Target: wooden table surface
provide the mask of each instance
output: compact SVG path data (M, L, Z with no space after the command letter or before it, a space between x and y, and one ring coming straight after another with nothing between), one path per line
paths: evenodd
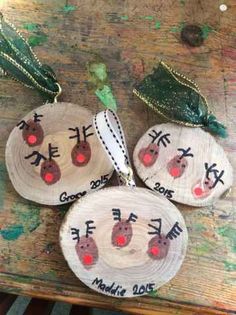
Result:
M138 139L150 126L161 121L159 117L132 94L132 86L154 67L160 58L196 81L209 102L211 109L228 126L229 136L226 140L217 140L224 148L233 166L236 166L236 76L235 72L236 62L236 5L234 0L226 0L227 9L224 13L219 10L220 1L214 0L85 0L65 2L61 0L0 0L1 10L29 39L40 59L53 67L63 88L63 94L60 100L81 104L95 112L103 108L89 86L86 65L97 54L108 67L110 79L119 108L118 112L124 127L131 153ZM48 298L86 305L110 308L136 314L224 314L236 311L236 227L235 223L236 203L236 193L235 186L226 198L218 201L214 207L194 208L178 205L186 220L189 232L189 245L186 259L178 275L151 297L145 297L133 299L120 299L110 298L93 292L87 288L72 274L63 258L58 241L59 226L68 207L45 207L23 200L14 190L10 182L5 168L4 155L5 144L11 130L25 114L43 103L42 99L36 93L7 78L2 78L0 84L0 290L14 293ZM193 48L182 43L180 36L181 28L187 24L199 24L203 30L204 40L202 46Z

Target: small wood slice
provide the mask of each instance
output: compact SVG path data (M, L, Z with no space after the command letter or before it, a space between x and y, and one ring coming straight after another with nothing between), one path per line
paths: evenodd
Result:
M231 187L233 179L233 171L224 151L221 146L217 144L214 138L208 133L199 128L195 128L185 127L170 123L157 125L152 127L141 137L136 146L133 155L134 165L139 176L144 182L149 187L156 192L172 200L185 204L195 206L203 206L210 205L222 195Z
M188 235L184 220L177 208L165 198L156 195L151 191L144 188L110 187L84 197L79 201L73 204L65 218L60 231L60 242L64 256L75 275L89 287L103 294L118 297L129 297L138 296L150 293L161 286L174 277L183 262L187 246Z
M6 163L11 182L18 193L25 198L42 204L55 205L71 202L77 199L91 191L102 187L108 180L113 172L113 168L103 149L98 140L92 125L92 113L80 106L69 103L54 103L44 105L31 112L24 117L12 131L7 142L6 149Z

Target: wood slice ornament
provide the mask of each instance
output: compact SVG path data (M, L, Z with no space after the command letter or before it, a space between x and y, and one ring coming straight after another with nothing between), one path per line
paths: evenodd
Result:
M138 296L150 293L161 286L174 277L183 262L187 246L188 235L184 220L177 208L164 197L158 196L151 191L144 188L139 188L135 186L127 150L122 129L118 118L114 112L107 110L96 115L94 119L94 125L98 136L113 164L118 174L122 186L106 188L84 197L73 204L66 216L60 230L60 242L64 256L75 275L89 287L103 294L121 298Z
M150 189L172 200L185 204L195 206L203 206L210 205L227 191L232 186L233 176L233 171L231 166L224 151L211 135L199 128L194 128L181 126L171 123L167 123L151 127L139 140L134 150L133 159L136 170L139 176Z
M6 163L11 182L18 193L25 198L42 204L55 205L71 202L86 194L103 186L108 180L113 172L113 168L111 163L104 151L94 131L92 124L92 113L86 109L74 104L68 103L53 103L41 106L26 115L17 125L10 134L6 147Z

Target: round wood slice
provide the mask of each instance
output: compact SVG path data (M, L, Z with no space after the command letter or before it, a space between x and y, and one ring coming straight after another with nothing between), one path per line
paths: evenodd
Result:
M117 297L132 297L150 293L161 286L174 277L183 262L187 246L188 235L184 220L177 208L165 198L158 196L145 188L111 187L99 191L84 197L80 200L73 204L65 218L60 231L60 242L64 256L72 270L79 279L89 287L101 293Z
M92 113L86 109L74 104L68 103L54 103L41 106L26 115L12 131L7 142L6 149L6 163L11 182L18 193L25 198L42 204L55 205L71 202L77 199L91 191L102 187L109 179L113 171L113 167L98 140L92 125Z
M231 187L233 178L233 171L224 151L221 146L217 144L214 138L208 133L199 128L195 128L185 127L170 123L157 125L152 127L141 137L136 146L133 155L134 165L139 176L144 182L149 187L156 192L172 200L185 204L195 206L203 206L211 204L222 195Z

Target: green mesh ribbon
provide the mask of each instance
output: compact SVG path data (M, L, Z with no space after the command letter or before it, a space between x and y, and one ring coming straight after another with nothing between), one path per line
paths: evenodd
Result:
M19 81L27 87L36 89L49 100L54 100L60 93L60 87L56 79L56 77L52 69L47 65L41 64L29 45L20 33L15 28L15 27L5 20L0 12L0 64L1 72L7 75L9 75L16 80Z
M170 121L188 126L197 127L202 127L214 134L215 134L224 138L227 137L226 129L222 124L218 122L215 116L209 112L208 105L206 100L195 83L184 76L178 73L162 62L160 62L157 68L152 71L154 72L145 77L142 82L135 87L133 92L141 99L157 112Z

